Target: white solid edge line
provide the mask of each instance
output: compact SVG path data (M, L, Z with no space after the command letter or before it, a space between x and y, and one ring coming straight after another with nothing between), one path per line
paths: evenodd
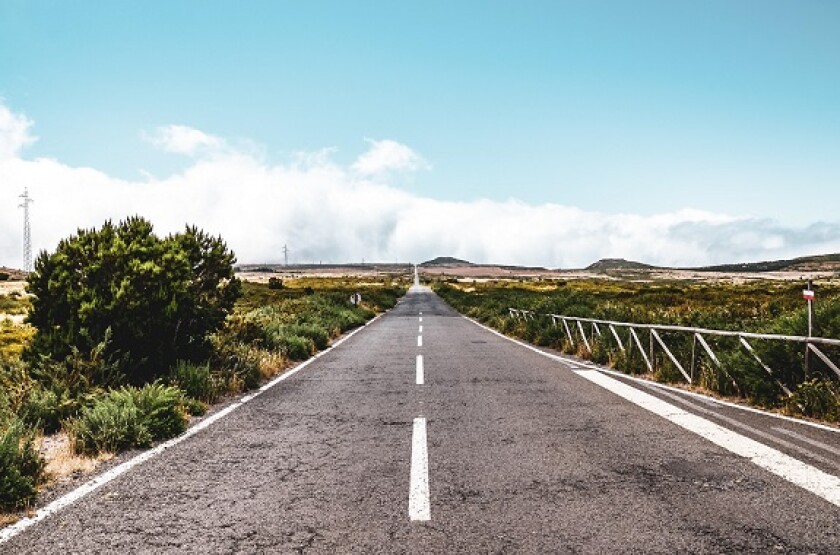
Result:
M422 336L418 336L417 342L417 346L420 347L422 347L423 343L422 338L423 340Z
M428 465L426 418L419 417L414 419L413 424L409 498L409 517L411 521L430 521L430 513Z
M15 523L0 530L0 544L4 543L24 530L51 516L62 509L73 504L92 492L123 474L205 429L284 380L289 378L319 358L336 348L385 314L384 312L335 342L331 346L263 385L257 390L241 398L222 410L206 418L180 435L134 457L95 477L77 488L38 510L33 516L24 518Z
M598 366L587 361L576 360L548 353L534 346L503 334L471 318L462 316L467 320L484 329L500 337L508 340L544 356L566 364L595 370L609 374L641 384L658 388L689 396L704 401L793 423L835 433L840 433L840 428L830 426L819 423L761 410L753 407L746 406L671 386L637 377L629 374Z
M424 370L423 355L418 354L416 358L416 385L424 385Z
M574 370L576 374L605 389L735 454L745 458L760 467L828 501L836 506L840 506L840 477L825 472L777 450L673 405L600 372L591 370Z

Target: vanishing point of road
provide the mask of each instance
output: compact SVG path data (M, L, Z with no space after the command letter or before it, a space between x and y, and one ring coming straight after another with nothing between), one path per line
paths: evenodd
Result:
M505 553L840 553L840 434L835 430L746 410L601 371L574 359L545 355L481 327L456 313L427 288L416 286L394 309L286 378L249 397L211 424L104 483L0 544L1 553Z

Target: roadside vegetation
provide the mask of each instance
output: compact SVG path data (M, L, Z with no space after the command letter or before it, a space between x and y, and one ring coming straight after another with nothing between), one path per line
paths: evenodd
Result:
M162 238L155 235L150 223L135 216L117 224L108 222L98 229L82 230L61 242L55 253L41 253L28 280L27 295L0 295L0 314L28 314L26 324L0 320L0 514L0 522L9 522L10 514L30 507L40 488L80 469L90 470L95 462L125 450L143 448L182 433L192 418L203 415L212 404L252 388L329 345L333 339L395 305L407 284L392 280L313 279L275 280L270 284L243 283L233 275L234 256L221 239L189 226L184 232ZM65 446L58 465L46 445ZM357 306L350 303L350 295L359 291L363 301Z
M668 282L643 283L594 279L562 281L460 283L454 280L440 281L434 285L436 292L460 312L509 335L635 374L645 374L649 372L638 351L622 352L610 333L590 335L591 351L581 341L570 342L562 325L555 325L548 314L647 324L660 324L785 335L807 336L807 309L802 297L802 283L764 281L742 284L724 283ZM758 356L774 370L775 377L794 394L789 397L779 385L734 338L708 338L721 363L720 368L705 356L697 356L696 384L703 389L721 395L741 398L755 405L834 422L840 421L840 384L835 373L816 356L810 355L806 374L804 344L755 340L753 345ZM840 283L829 280L817 286L813 336L840 339ZM649 377L658 381L685 384L685 379L660 348L653 358L654 370ZM662 333L663 338L679 360L691 360L694 346L692 334ZM509 307L535 312L534 318L511 317ZM840 349L820 346L834 363L840 362ZM650 343L649 332L639 331L641 342L646 348Z

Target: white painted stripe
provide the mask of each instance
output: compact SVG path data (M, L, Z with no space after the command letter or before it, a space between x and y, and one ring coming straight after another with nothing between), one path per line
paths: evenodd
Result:
M797 424L840 434L840 428L770 412L693 392L627 374L606 368L584 361L556 355L544 351L534 346L503 334L471 318L463 316L465 319L485 330L500 337L546 357L572 367L592 369L638 383L670 391L716 404Z
M412 451L410 473L409 508L409 518L413 521L430 521L429 483L426 423L426 418L419 417L414 419L413 426Z
M421 322L422 324L423 319L421 315L419 318L419 322Z
M417 346L421 348L423 343L422 338L423 340L422 336L418 336L417 342Z
M839 457L840 457L840 449L831 445L809 438L808 437L793 431L780 427L773 427L778 432L784 434L821 449L829 452Z
M417 355L416 360L416 385L424 385L424 370L423 355Z
M422 316L423 312L421 311L420 310L419 315Z
M685 429L694 433L731 452L746 458L758 466L798 486L819 496L835 505L840 506L840 477L829 474L759 442L723 427L702 417L695 415L600 372L589 370L578 370L576 374L665 419Z
M423 327L421 324L419 327L418 333L422 334L423 332Z
M266 383L256 391L239 399L229 406L206 418L190 428L184 433L134 457L96 477L37 511L34 516L23 518L14 524L0 530L0 544L4 543L24 530L51 516L64 508L73 504L82 498L137 466L175 446L215 423L279 383L289 378L346 341L383 315L379 315L334 343L327 349L317 354L290 370Z

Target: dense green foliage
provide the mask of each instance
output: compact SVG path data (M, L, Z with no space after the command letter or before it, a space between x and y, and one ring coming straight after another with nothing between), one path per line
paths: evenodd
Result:
M807 313L801 294L802 284L783 282L764 282L739 285L728 283L640 283L599 280L577 280L566 282L543 282L527 283L493 282L477 284L438 283L436 291L458 310L508 334L634 373L647 372L647 368L637 348L623 353L610 333L597 334L589 325L585 327L591 351L580 340L570 341L564 328L541 314L551 314L627 322L674 325L799 336L807 335ZM664 341L700 386L721 394L743 397L760 406L785 407L790 411L828 420L840 420L840 387L833 371L815 356L810 356L806 373L804 344L756 340L752 342L757 354L775 373L771 377L740 344L736 338L707 338L721 362L720 368L704 354L691 333L660 332ZM830 281L819 285L814 322L814 336L840 338L840 288ZM684 382L684 377L657 344L653 350L654 378L661 381ZM508 307L532 310L537 316L530 319L510 318ZM820 347L833 361L840 361L840 348ZM646 330L638 330L642 345L648 350L652 339ZM793 391L793 397L787 398L776 379ZM624 329L624 345L631 339ZM580 336L575 327L573 337ZM696 368L689 368L693 359Z
M34 446L32 432L26 429L22 423L17 420L13 420L0 427L0 510L9 510L18 509L26 506L33 501L37 492L37 487L43 480L44 476L43 472L44 464Z
M28 291L35 296L29 321L37 330L28 357L31 362L43 357L61 360L76 351L89 352L107 339L103 355L106 359L119 360L121 370L130 383L141 384L165 374L177 359L200 361L210 355L209 335L221 326L239 294L240 285L233 275L234 256L220 238L214 238L193 227L162 239L156 236L150 222L134 216L116 225L108 221L99 229L78 230L77 234L61 241L53 254L42 252L37 259L34 272L28 277Z
M112 390L96 399L92 404L83 408L78 418L69 424L69 429L74 441L74 450L79 453L94 454L105 451L116 452L126 449L151 445L153 441L168 439L184 431L187 422L182 391L176 387L154 383L140 388L128 387Z

